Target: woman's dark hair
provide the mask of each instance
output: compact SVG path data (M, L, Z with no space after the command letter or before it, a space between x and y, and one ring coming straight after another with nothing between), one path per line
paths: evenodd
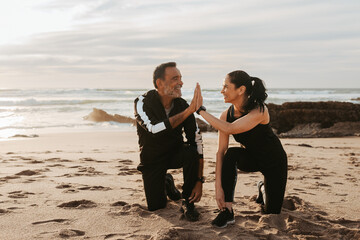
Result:
M159 66L158 65L154 71L153 76L153 83L155 88L157 88L156 81L156 80L160 78L160 79L164 80L165 75L165 71L167 67L176 67L176 62L170 62L161 64Z
M230 82L234 84L236 88L243 86L247 87L246 88L246 94L248 95L248 99L246 103L245 104L244 109L247 113L248 112L258 107L259 107L261 112L263 112L264 111L265 103L264 103L268 95L267 95L264 83L260 78L254 77L249 76L246 72L239 70L231 72L227 75L230 77Z

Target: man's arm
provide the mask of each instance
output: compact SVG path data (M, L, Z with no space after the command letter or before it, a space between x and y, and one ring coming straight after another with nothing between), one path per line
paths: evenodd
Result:
M169 118L170 126L171 124L172 128L175 128L183 122L198 109L196 109L197 100L199 93L200 92L195 89L193 98L190 104L184 111L177 114Z
M150 133L155 134L159 133L167 129L167 128L171 128L171 126L167 118L165 121L163 121L155 120L155 117L153 111L151 111L151 107L146 104L145 97L146 96L140 96L134 100L134 111L136 120L139 125L145 130Z
M134 106L135 116L137 123L147 131L154 134L161 132L167 129L172 129L178 126L184 121L193 113L196 111L197 95L200 94L196 91L194 91L194 96L192 100L190 105L183 111L167 119L154 121L154 116L151 116L150 107L145 105L145 96L140 96L134 100Z
M200 180L203 176L204 161L203 156L203 144L202 137L195 118L193 114L191 114L184 122L184 130L186 137L188 143L196 148L199 155L198 164L199 168L198 169L198 174L197 176ZM202 183L201 181L197 181L195 185L189 198L190 202L199 202L202 196Z
M169 121L172 128L175 128L183 122L194 112L193 109L192 110L190 106L183 111L169 118Z

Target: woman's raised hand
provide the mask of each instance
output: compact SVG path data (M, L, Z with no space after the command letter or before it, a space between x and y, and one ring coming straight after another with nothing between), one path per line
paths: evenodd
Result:
M189 106L192 111L193 112L197 111L200 107L201 105L202 107L203 99L201 93L201 89L199 84L197 83L195 88L193 98L190 104L190 106Z
M190 104L189 108L190 108L192 112L194 112L198 109L197 106L198 96L199 92L198 88L198 84L197 84L195 89L194 92L193 98Z
M197 83L196 88L196 89L198 92L197 97L196 110L200 108L203 104L203 98L201 92L201 88L199 84L200 83Z

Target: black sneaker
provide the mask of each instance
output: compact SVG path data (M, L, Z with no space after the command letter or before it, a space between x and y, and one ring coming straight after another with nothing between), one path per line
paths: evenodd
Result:
M218 215L211 223L214 226L220 228L224 228L229 224L234 224L235 222L234 215L233 211L230 212L228 208L223 209Z
M165 185L166 193L169 198L174 201L181 199L181 194L177 188L175 187L174 180L171 174L167 173L165 177Z
M256 203L264 205L265 203L264 199L265 197L265 191L262 191L261 189L263 185L264 187L264 183L261 181L259 181L257 185L258 189L258 195L255 201L256 201Z
M195 208L194 203L189 203L189 201L188 200L184 200L180 209L180 210L188 221L198 221L200 216L200 214Z

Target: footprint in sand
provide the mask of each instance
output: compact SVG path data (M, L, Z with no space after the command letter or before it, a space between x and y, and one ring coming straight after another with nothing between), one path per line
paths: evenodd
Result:
M21 176L28 176L37 175L41 173L37 170L25 170L23 171L22 171L18 173L17 173L14 175Z
M64 203L61 204L56 207L67 208L76 208L76 209L91 208L95 207L98 205L94 202L89 200L84 200L85 199L81 200L77 200Z
M127 166L123 167L122 167L118 170L121 171L117 174L120 175L129 175L140 174L140 171L135 168L130 168Z
M99 191L106 191L111 190L113 189L109 187L99 186L92 186L85 185L77 187L78 190L82 190ZM76 190L75 190L73 185L68 183L63 183L57 186L56 187L56 188L61 189L68 189L65 191L70 192L80 192Z
M71 221L68 219L52 219L50 220L40 221L34 222L31 224L36 225L50 223L56 222L54 223L62 223Z
M110 211L109 214L112 215L116 216L129 215L136 215L145 218L147 218L153 215L153 213L149 211L143 206L142 206L139 204L131 204L131 205L127 203L122 201L120 201L113 203L111 206L119 207L116 212Z
M81 187L78 187L79 190L83 190L98 191L106 191L111 190L113 189L109 187L97 186L85 186Z
M17 179L21 177L19 176L14 175L12 176L8 176L0 178L0 182L8 182L8 180L15 179Z
M124 165L132 165L133 163L133 161L129 159L125 159L123 160L119 160L118 162Z
M67 188L71 188L73 186L71 184L67 184L63 183L57 186L56 187L56 188L61 189Z
M75 166L70 168L78 168L78 172L76 173L70 173L62 175L65 177L87 176L101 176L106 175L108 174L98 171L96 171L95 168L91 167L87 167Z
M78 193L79 191L75 189L67 189L62 192L63 193Z
M46 159L45 161L56 162L73 162L71 160L58 158L48 158L50 159Z
M127 239L127 237L125 237L129 234L127 233L110 233L112 234L108 234L104 236L104 240L108 240ZM122 238L119 238L120 237Z
M360 160L359 162L358 158L354 157L350 157L349 160L349 164L353 165L355 167L359 167L360 165Z
M324 183L316 182L315 183L316 185L320 187L332 187L329 185Z
M10 212L11 211L9 211L5 209L0 209L0 215L3 214Z
M35 193L20 191L15 191L7 193L9 194L8 197L11 198L28 198L28 195L35 195Z
M54 164L50 165L47 165L47 167L65 167L65 165L61 164Z
M71 229L62 229L59 234L60 237L65 238L76 237L80 236L84 236L85 234L85 232L83 231Z
M113 206L124 206L129 204L123 201L118 201L110 205Z
M97 160L87 157L83 158L81 158L78 160L83 161L92 162L101 163L105 163L108 161L103 161Z
M204 237L200 234L202 233L198 233L194 230L182 228L174 227L167 229L162 229L157 232L151 239L201 239Z
M44 160L47 161L56 162L62 160L59 158L51 158Z
M28 163L34 164L38 164L43 163L45 162L37 160L33 160Z

